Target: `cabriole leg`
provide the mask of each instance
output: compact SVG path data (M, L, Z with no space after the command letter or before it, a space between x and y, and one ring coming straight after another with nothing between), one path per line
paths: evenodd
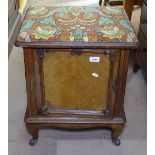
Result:
M112 138L112 142L117 146L119 146L121 143L119 139L118 138L121 133L122 133L124 126L122 125L117 125L113 127L112 128L112 135L111 133Z
M33 146L37 143L38 139L38 129L37 125L27 124L26 126L29 133L32 137L33 138L29 140L29 144L32 146Z

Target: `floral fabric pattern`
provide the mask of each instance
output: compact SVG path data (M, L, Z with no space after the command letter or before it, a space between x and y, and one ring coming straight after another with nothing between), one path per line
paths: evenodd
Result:
M33 7L28 10L25 18L22 25L17 41L20 42L49 42L115 42L113 43L122 42L130 43L134 42L138 42L137 38L129 21L125 12L122 8L118 7L76 7L50 7L52 6L41 7Z

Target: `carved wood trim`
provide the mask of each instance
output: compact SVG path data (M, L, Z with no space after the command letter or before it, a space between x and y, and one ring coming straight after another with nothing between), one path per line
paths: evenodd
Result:
M30 123L31 125L31 123L42 124L53 124L51 123L56 124L81 124L83 125L87 123L90 124L114 124L112 123L120 124L124 124L124 120L120 117L115 118L111 119L101 118L96 119L90 118L84 118L70 117L72 118L66 117L43 117L39 116L37 117L29 117L26 119L26 123Z
M122 43L124 42L118 43L105 43L103 42L101 47L101 43L97 42L99 43L90 43L90 44L82 42L83 43L76 43L74 44L70 42L66 43L67 42L55 42L55 43L53 42L52 44L48 42L35 42L37 43L29 42L18 42L17 40L15 44L18 48L18 46L22 47L35 48L39 48L60 49L88 49L92 50L93 49L137 49L137 48L139 45L139 43Z
M49 108L46 106L44 106L41 111L41 115L43 116L54 117L63 117L61 116L67 117L65 116L70 117L88 117L92 118L96 117L94 118L108 117L108 116L110 112L108 109L106 109L102 111L85 110L74 110L58 109L53 109Z
M115 116L114 115L115 99L117 94L115 90L114 92L113 85L117 80L118 82L118 77L117 79L118 73L119 65L120 51L119 50L114 52L113 53L115 60L114 58L112 62L111 60L110 71L108 85L108 87L107 92L108 90L107 97L107 109L111 110L110 111L109 116L111 117Z

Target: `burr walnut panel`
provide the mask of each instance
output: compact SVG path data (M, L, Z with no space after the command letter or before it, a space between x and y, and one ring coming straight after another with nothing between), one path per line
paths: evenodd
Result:
M55 109L63 109L86 110L102 110L106 109L106 104L107 92L109 73L109 68L110 64L108 55L101 54L85 53L81 55L72 55L68 52L56 51L58 52L51 53L53 52L45 53L43 64L44 74L45 102L46 106ZM100 62L94 62L98 60Z

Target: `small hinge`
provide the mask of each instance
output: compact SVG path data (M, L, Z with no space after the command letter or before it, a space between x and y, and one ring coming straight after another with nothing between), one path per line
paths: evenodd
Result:
M109 61L112 62L114 61L115 57L114 50L110 50L106 49L102 51L102 54L109 54Z
M80 49L72 49L71 51L71 55L76 55L81 56L82 54L82 50Z
M118 81L116 79L112 85L112 90L116 93L117 93L118 87Z
M109 56L109 61L112 62L115 60L115 55L114 51L110 53Z
M102 52L102 54L109 54L113 53L113 50L104 49Z
M37 51L37 59L39 60L41 60L45 57L44 56L45 49L39 49L41 50Z

